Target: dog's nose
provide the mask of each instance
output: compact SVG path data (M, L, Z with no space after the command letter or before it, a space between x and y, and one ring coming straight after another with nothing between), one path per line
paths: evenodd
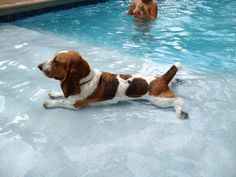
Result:
M42 72L43 64L43 62L42 64L39 64L38 67Z

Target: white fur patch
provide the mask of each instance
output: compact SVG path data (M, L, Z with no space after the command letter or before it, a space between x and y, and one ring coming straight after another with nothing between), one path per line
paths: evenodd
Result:
M179 62L176 62L174 65L176 66L178 70L180 70L182 66L183 65Z
M94 75L91 81L81 86L81 92L78 96L78 98L79 100L84 99L91 95L97 87L98 84L102 73L100 71L96 70L92 71L94 72Z
M90 80L95 76L95 71L91 69L89 75L80 80L80 84L82 84L89 81Z
M133 76L130 78L126 80L122 79L119 74L118 76L117 74L117 78L119 82L118 88L116 93L115 98L118 97L124 97L125 95L125 93L130 84L129 85L128 81L132 81L133 80Z
M46 64L45 62L42 68L43 71L48 71L49 73L52 69L52 67L50 63L50 62L46 62Z
M63 53L68 53L70 51L65 50L58 52L58 54L56 55Z

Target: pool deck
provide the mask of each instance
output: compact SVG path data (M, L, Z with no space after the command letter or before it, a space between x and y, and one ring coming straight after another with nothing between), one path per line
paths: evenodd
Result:
M65 5L72 3L83 2L87 0L0 0L0 16L10 15L13 14L30 11L40 9L56 6Z

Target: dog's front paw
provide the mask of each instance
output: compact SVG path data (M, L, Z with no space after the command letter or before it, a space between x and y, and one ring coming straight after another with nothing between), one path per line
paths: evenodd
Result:
M64 97L63 93L60 92L50 91L48 94L50 98L55 99L59 99L64 98Z
M43 105L46 109L55 107L55 101L51 100L46 100L48 101L44 101Z

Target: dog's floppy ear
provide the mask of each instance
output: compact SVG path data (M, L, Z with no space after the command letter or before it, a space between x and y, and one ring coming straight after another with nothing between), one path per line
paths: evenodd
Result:
M66 98L71 95L79 94L80 92L80 82L79 84L80 79L77 73L77 71L69 66L67 69L67 72L64 78L61 83L61 87L63 91L64 95Z
M81 89L80 88L80 79L84 78L85 77L90 73L90 69L88 63L79 56L79 57L76 58L71 60L67 63L67 67L66 74L64 78L61 82L61 87L66 98L71 95L75 95L80 93Z

